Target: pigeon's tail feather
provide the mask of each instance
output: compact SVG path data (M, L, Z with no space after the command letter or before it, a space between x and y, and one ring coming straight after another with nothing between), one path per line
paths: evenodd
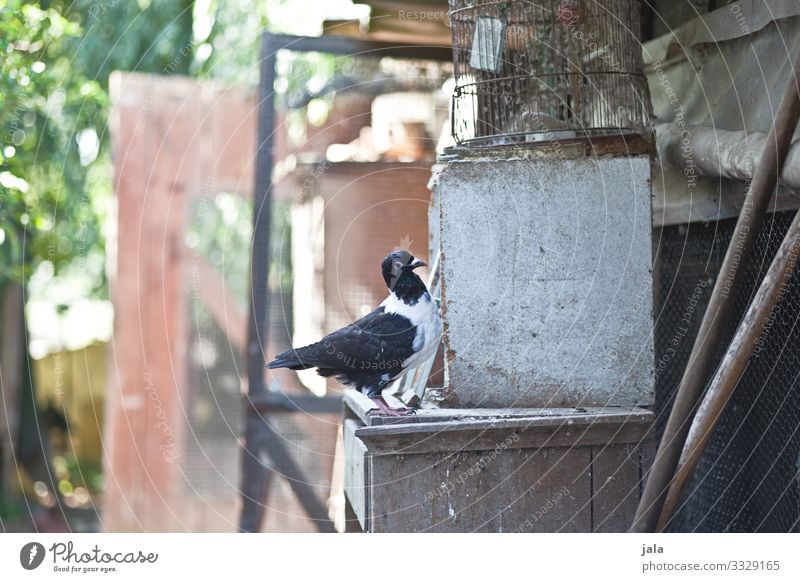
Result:
M294 370L301 370L310 368L316 365L303 359L302 348L299 350L290 350L281 353L276 356L275 359L267 364L267 368L271 369L284 368L288 368Z
M272 369L284 368L297 369L302 369L305 367L297 360L290 359L284 358L277 358L267 364L267 368Z

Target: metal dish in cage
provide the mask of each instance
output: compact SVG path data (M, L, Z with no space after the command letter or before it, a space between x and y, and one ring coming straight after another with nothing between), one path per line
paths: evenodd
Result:
M640 9L638 0L553 0L471 3L467 0L450 0L456 85L452 106L452 133L457 144L480 145L515 144L574 136L628 133L649 134L651 108L638 34Z

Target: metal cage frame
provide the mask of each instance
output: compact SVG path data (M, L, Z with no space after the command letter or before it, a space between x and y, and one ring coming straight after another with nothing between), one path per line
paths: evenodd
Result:
M652 111L639 43L640 4L638 0L525 0L497 1L450 0L449 16L453 33L453 49L456 83L451 110L451 133L457 145L482 146L518 145L530 142L602 135L650 135Z

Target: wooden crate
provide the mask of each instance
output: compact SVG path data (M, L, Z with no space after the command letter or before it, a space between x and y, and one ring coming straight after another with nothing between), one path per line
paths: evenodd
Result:
M642 408L532 409L422 409L412 418L369 417L361 396L351 393L346 398L344 429L345 467L345 487L348 531L394 532L625 532L632 521L639 498L642 479L653 451L653 442L648 438L654 415Z

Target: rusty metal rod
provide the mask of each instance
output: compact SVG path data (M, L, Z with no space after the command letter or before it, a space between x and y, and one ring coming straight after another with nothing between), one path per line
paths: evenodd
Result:
M800 98L797 82L800 71L800 57L798 57L776 113L752 183L748 191L732 237L696 338L663 435L645 486L631 529L636 532L655 532L668 486L676 469L680 455L700 397L708 381L717 347L721 343L725 325L730 318L736 292L739 288L745 266L748 262L769 201L776 186L800 115Z
M770 267L742 321L698 409L687 438L676 473L669 487L657 526L657 531L662 531L668 524L679 501L686 483L692 474L729 399L746 368L757 342L764 332L768 321L781 298L796 267L800 248L800 211L795 217Z

